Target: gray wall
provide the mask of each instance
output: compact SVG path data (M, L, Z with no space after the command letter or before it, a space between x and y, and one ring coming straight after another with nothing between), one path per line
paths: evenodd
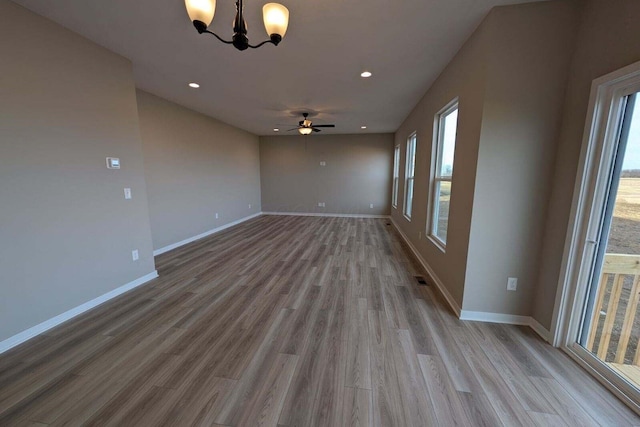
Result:
M640 60L640 26L637 21L640 14L640 2L636 0L586 0L577 39L575 52L573 57L562 119L562 125L557 142L557 149L551 196L547 210L540 270L533 313L534 318L547 328L551 326L553 309L560 278L560 272L573 194L589 99L591 82L596 78Z
M395 142L401 146L400 181L398 207L391 210L393 219L432 268L459 306L462 305L475 180L478 146L481 129L485 81L485 56L487 32L486 25L482 24L470 38L444 70L396 133ZM426 226L434 118L435 114L457 96L459 100L459 116L450 205L450 212L446 253L424 238ZM413 209L411 222L403 214L405 160L407 139L415 131L417 135L417 145Z
M154 271L154 266L135 93L131 64L126 60L10 2L2 0L0 6L0 163L0 341ZM120 157L123 168L118 171L106 170L106 156ZM124 200L123 187L132 187L133 200ZM134 263L130 254L133 249L140 250L140 260Z
M490 31L488 40L486 84L468 257L463 310L530 316L536 290L543 228L555 151L555 142L559 126L578 15L573 3L556 1L495 8L486 19ZM517 292L506 291L507 277L518 277Z
M396 134L396 143L401 144L401 158L405 157L406 137L417 130L418 140L414 209L411 222L402 216L402 189L398 209L393 211L393 217L463 310L523 315L530 316L532 296L535 292L541 232L549 187L550 166L553 162L554 139L559 123L558 117L562 102L574 31L576 11L572 2L546 2L494 8L442 73ZM423 236L426 230L434 115L455 97L459 97L459 120L451 198L447 246L444 252ZM519 291L507 293L506 282L509 276L519 277ZM402 162L401 178L405 170Z
M138 91L137 95L144 156L144 171L148 188L149 210L154 249L158 249L181 241L261 211L260 200L260 165L258 137L254 135L142 91ZM217 212L220 218L215 218Z
M388 215L390 210L390 198L393 158L393 134L366 134L364 135L330 135L260 137L260 163L263 212L329 213L353 214ZM325 208L318 207L318 202L325 202ZM319 162L326 162L326 166L321 166Z

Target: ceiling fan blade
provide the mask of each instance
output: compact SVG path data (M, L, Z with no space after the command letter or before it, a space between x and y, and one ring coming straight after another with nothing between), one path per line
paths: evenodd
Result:
M287 132L297 130L300 128L298 127L290 129L288 129Z
M335 125L333 124L328 124L326 125L314 125L314 127L321 128L335 128Z
M312 130L315 132L321 132L321 130L316 128L317 127L312 127Z

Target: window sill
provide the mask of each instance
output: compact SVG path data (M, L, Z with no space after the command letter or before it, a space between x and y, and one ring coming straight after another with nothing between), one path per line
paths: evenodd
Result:
M432 235L428 235L427 237L429 241L441 251L446 254L446 244L444 243L439 239Z

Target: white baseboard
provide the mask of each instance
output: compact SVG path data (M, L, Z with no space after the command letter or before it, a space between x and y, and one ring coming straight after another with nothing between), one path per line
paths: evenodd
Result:
M465 310L462 310L436 274L392 218L390 219L395 228L423 267L434 281L438 289L456 315L462 320L475 321L516 325L523 325L531 327L539 336L547 342L549 342L550 332L546 329L538 322L530 316L514 315L498 313L481 312Z
M158 277L158 273L154 270L153 272L146 275L124 285L98 297L52 318L0 342L0 354L46 331L91 309L128 291L144 284L153 279Z
M492 323L498 323L503 324L528 326L545 341L549 343L550 332L545 328L536 320L532 317L528 316L516 315L497 313L462 310L459 320L474 321Z
M429 265L414 246L391 217L391 221L393 225L423 267L434 281L436 286L447 302L455 314L460 318L461 312L461 308Z
M153 255L156 256L167 252L187 244L219 232L262 215L262 212L261 212L242 218L213 229L200 234L170 245L164 247L153 251Z
M531 316L529 325L533 331L537 333L543 340L550 343L551 339L551 335L550 331L540 324L537 320L532 317Z
M525 325L529 326L531 322L531 317L527 316L506 314L501 313L483 312L464 310L461 311L460 320L473 321L492 323L496 323L516 325Z
M378 215L356 214L351 214L329 213L310 213L288 212L262 212L263 215L289 216L296 216L319 217L334 217L357 218L378 218L387 219L391 217L388 215Z

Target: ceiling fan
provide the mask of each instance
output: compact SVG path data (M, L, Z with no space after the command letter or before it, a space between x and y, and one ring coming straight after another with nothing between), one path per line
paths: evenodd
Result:
M308 135L314 132L319 132L322 130L318 128L335 128L335 124L313 125L312 122L308 119L309 113L303 113L304 120L300 121L298 127L293 128L288 130L289 131L297 130L300 134L304 135Z

